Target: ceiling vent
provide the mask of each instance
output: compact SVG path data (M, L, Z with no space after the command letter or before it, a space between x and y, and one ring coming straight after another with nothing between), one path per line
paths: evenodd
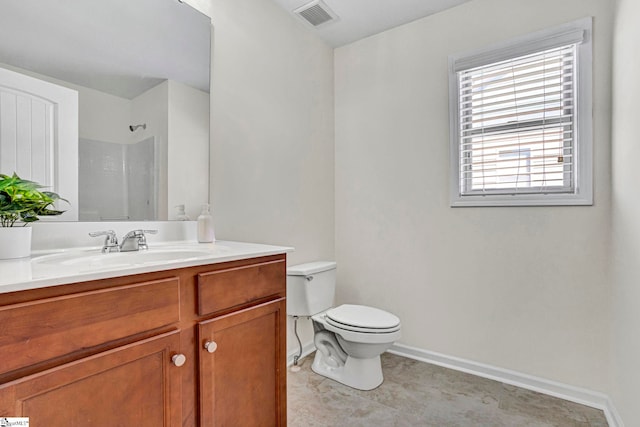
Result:
M301 19L315 28L317 28L339 20L338 16L323 2L320 0L314 0L294 10L293 13L300 17Z

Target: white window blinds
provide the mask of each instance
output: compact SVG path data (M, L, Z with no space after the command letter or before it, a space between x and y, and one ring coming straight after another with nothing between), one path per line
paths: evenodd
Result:
M574 193L575 182L576 48L578 43L572 43L468 69L457 71L458 87L459 190L461 195L548 193Z

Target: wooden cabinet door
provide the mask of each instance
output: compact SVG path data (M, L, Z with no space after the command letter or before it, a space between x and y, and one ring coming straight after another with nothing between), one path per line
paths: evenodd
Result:
M164 334L82 359L33 375L0 386L0 417L29 417L30 425L53 427L86 427L97 426L178 427L181 423L181 377L184 367L178 367L172 363L172 358L180 348L179 331Z
M259 305L199 323L198 327L199 345L199 366L201 426L205 427L259 426L264 427L286 425L286 318L285 297L277 300Z

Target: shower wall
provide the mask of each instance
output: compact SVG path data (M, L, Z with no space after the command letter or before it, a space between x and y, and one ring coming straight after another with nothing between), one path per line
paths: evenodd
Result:
M149 137L137 143L126 145L125 160L125 174L127 182L127 199L128 213L131 220L153 220L158 219L157 212L156 194L158 194L156 181L157 171L157 165L155 153L155 137Z
M155 137L150 137L134 144L121 144L80 138L79 151L79 219L83 221L151 220L156 219L157 202L155 198L157 167L155 159Z

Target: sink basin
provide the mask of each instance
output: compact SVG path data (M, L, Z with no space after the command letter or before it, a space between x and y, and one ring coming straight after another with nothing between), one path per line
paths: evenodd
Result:
M147 250L127 252L102 253L98 250L76 251L72 251L41 256L32 259L33 263L52 265L74 267L82 266L83 270L102 268L105 267L111 268L132 266L137 265L149 265L161 263L186 261L228 253L229 249L223 246L214 245L204 249L194 248L155 248Z

